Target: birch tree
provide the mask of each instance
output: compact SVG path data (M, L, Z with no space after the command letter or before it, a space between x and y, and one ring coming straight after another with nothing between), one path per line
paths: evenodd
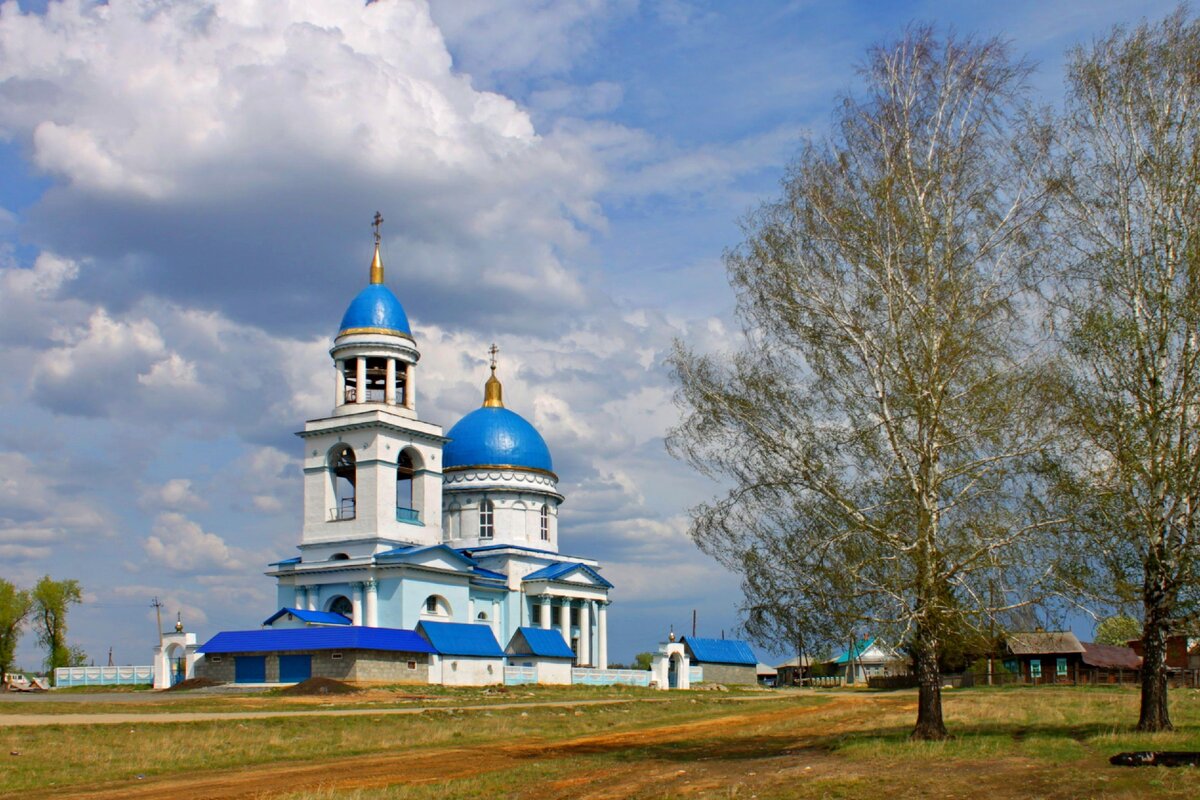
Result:
M785 175L782 197L761 207L743 223L744 242L725 258L745 336L740 351L715 356L695 353L678 343L673 361L684 418L669 440L671 452L731 486L729 493L694 509L691 534L700 547L743 575L751 562L776 570L809 601L914 653L920 693L914 739L945 737L937 659L949 638L984 628L989 617L1010 607L1016 588L1028 595L1044 569L1035 548L1043 523L1024 515L1025 465L1042 444L1034 364L1026 334L1027 279L1038 261L1046 195L1032 180L1026 162L1040 153L1019 121L1029 67L1012 59L1002 41L937 36L931 28L913 27L895 44L873 48L861 71L866 90L840 102L829 139L807 144Z
M1073 53L1068 69L1069 90L1062 130L1067 169L1061 208L1063 278L1058 290L1061 329L1064 334L1066 425L1081 449L1071 452L1063 487L1084 538L1083 561L1092 569L1092 592L1111 603L1140 602L1144 645L1139 730L1170 730L1165 663L1165 637L1196 621L1200 530L1200 124L1200 25L1182 8L1158 24L1116 29L1107 37Z

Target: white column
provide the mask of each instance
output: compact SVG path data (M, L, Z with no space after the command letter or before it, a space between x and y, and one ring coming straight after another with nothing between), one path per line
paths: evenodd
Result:
M308 586L308 591L307 595L308 601L308 610L313 611L318 611L317 605L319 601L319 589L316 585Z
M366 617L365 625L368 627L378 627L377 600L377 591L378 585L376 580L372 578L365 581L366 595L365 609Z
M552 627L551 618L551 598L547 595L541 595L539 598L539 617L539 621L541 629L549 629Z
M468 598L467 619L468 624L476 622L476 612L475 599L471 597Z
M366 379L366 358L362 356L356 358L356 403L365 403L367 394Z
M345 402L345 386L344 361L339 359L335 363L336 368L335 387L335 407L342 406Z
M597 663L597 667L601 669L608 669L607 638L607 611L608 601L599 601L597 611L597 648L598 652Z
M360 627L363 623L363 583L356 582L352 584L352 625Z
M567 598L561 598L560 603L559 627L564 640L569 648L571 643L570 606L571 601Z
M307 609L307 590L305 586L299 585L294 585L294 596L293 607L297 609Z
M581 666L590 666L593 662L591 655L591 642L590 629L591 625L590 614L590 609L591 603L587 599L580 602L580 615L579 626L580 630L579 659Z
M501 647L507 646L507 641L501 641L501 622L500 618L501 612L501 603L497 600L493 600L492 605L491 627Z
M405 407L411 410L415 410L415 393L414 370L413 365L406 363L405 368L406 381L405 384Z
M396 400L395 395L396 373L396 360L388 357L387 361L385 401L388 405L395 405Z

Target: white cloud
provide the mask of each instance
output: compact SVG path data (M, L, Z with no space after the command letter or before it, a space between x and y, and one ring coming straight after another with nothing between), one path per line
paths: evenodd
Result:
M233 551L220 536L203 530L199 524L176 512L167 512L157 516L153 526L153 534L146 539L143 546L146 553L153 561L172 570L183 573L222 572L237 570L241 566Z
M467 307L479 322L527 319L515 305L549 314L567 313L588 301L578 276L563 259L588 243L584 229L604 224L593 196L603 179L587 150L538 135L528 114L507 97L473 88L470 76L456 71L425 4L414 0L303 2L248 3L231 0L114 0L106 4L54 3L45 15L6 12L0 19L0 135L28 142L36 165L60 184L25 213L25 233L44 246L58 241L70 252L95 252L103 269L88 278L91 293L131 303L146 290L192 305L199 301L239 322L314 332L317 313L333 314L310 293L280 293L279 286L302 275L315 290L349 285L338 276L365 275L365 220L376 207L385 210L387 253L402 254L407 300L419 297L428 316ZM546 31L599 12L584 3Z
M144 487L139 498L139 503L142 508L152 511L161 510L172 510L176 511L191 510L204 510L208 504L193 491L193 480L182 478L173 478L161 484Z

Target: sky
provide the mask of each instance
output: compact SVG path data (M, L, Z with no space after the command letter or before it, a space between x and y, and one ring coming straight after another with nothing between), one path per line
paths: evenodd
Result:
M30 587L41 575L79 580L86 601L69 614L69 639L98 663L147 664L157 637L152 597L203 639L219 630L254 627L277 609L267 563L296 554L301 518L300 442L293 434L332 406L333 372L328 353L341 313L367 279L373 214L381 210L387 281L406 308L422 357L416 375L418 412L446 428L480 404L490 342L498 343L506 405L535 423L552 451L563 495L559 543L564 552L598 558L614 588L609 620L610 660L626 662L697 619L699 636L737 635L740 580L697 549L687 535L689 509L721 489L665 453L664 435L679 418L666 358L676 339L701 352L729 351L741 342L721 254L740 242L739 220L778 193L781 173L807 137L823 137L838 98L855 92L865 51L915 21L1010 40L1014 53L1036 62L1033 95L1047 104L1061 99L1064 53L1117 25L1165 15L1175 4L1155 1L869 2L478 0L111 0L107 2L8 0L0 5L0 533L0 577ZM28 633L18 649L18 663L35 668L43 657Z

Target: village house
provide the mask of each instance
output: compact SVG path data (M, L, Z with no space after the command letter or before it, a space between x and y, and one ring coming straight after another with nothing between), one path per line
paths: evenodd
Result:
M1023 683L1042 684L1066 683L1070 684L1118 682L1140 668L1141 660L1133 648L1082 642L1070 631L1011 633L1005 641L1007 655L1004 660L1005 670L1018 676L1018 681Z

